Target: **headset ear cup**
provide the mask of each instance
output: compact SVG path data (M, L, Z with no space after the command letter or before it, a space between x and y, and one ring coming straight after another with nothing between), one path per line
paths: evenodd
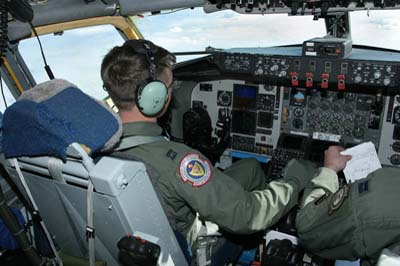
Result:
M137 98L137 104L140 111L143 115L150 117L154 117L161 113L169 97L168 92L167 86L161 80L156 80L143 84L138 91Z

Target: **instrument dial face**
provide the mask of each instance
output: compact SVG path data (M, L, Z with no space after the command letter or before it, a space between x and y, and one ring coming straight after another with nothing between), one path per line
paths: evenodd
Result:
M221 106L230 106L232 101L232 93L227 91L218 91L217 102L218 105Z
M304 115L304 109L302 108L295 108L294 111L294 115L297 117L303 117Z
M392 147L393 151L398 152L400 152L400 142L398 141L394 143L393 143Z
M352 133L353 133L353 136L358 139L359 139L363 138L364 134L364 129L362 128L355 128Z
M393 119L393 123L400 124L400 106L397 106L394 110Z
M392 155L390 158L390 162L394 165L400 165L400 155L396 154Z

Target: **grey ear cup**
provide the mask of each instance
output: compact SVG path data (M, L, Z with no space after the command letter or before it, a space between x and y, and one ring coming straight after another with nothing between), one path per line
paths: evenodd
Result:
M156 65L154 61L154 54L158 50L156 46L150 42L145 40L137 40L133 47L135 47L135 51L140 54L144 54L149 64L149 68L150 78L141 85L137 91L136 98L136 103L141 113L146 116L150 117L154 117L161 113L168 99L168 89L164 82L157 79L157 70Z
M148 117L152 117L156 116L161 113L168 99L168 90L166 86L163 81L157 80L153 80L143 85L138 92L137 99L137 104L141 113Z

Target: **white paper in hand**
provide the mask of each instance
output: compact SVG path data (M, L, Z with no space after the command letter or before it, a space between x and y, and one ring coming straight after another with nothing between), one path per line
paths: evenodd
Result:
M342 155L350 155L352 156L351 160L347 162L346 166L343 170L347 182L353 182L358 179L364 178L370 173L382 167L375 149L374 143L370 142L365 142L358 145L341 152Z
M352 160L348 161L346 166L343 171L347 182L353 182L356 180L364 178L370 173L382 167L379 161L375 148L374 144L371 142L366 142L353 147L348 149L340 153L343 155L352 155Z

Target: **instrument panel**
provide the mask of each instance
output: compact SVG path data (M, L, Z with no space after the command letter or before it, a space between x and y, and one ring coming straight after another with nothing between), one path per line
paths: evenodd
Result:
M291 158L302 158L307 159L319 157L311 154L316 146L323 150L325 144L338 144L347 147L370 141L374 144L383 165L400 166L400 53L393 51L364 48L353 48L351 53L344 58L309 57L302 55L302 47L296 46L283 47L235 49L212 54L203 58L178 64L174 71L175 80L195 82L190 98L191 107L201 107L207 110L211 118L214 131L213 137L218 137L216 124L221 117L230 116L230 156L239 158L254 157L264 163L274 158L283 163Z
M400 96L387 96L335 91L324 91L312 89L265 85L247 83L242 80L218 80L198 83L194 88L191 95L192 107L200 106L206 109L211 117L212 125L216 125L220 116L232 115L230 128L231 142L230 148L231 156L240 158L249 157L257 158L261 162L267 162L274 157L291 158L304 158L307 150L313 150L304 143L320 143L339 144L346 147L350 147L363 142L371 141L375 146L381 161L385 165L400 166ZM285 147L284 152L278 149L280 146ZM281 135L286 138L280 141ZM214 127L214 133L218 128Z
M238 49L233 51L233 53L222 53L212 56L219 68L225 72L236 73L247 73L253 76L257 80L261 79L273 82L284 83L283 85L294 87L330 89L344 91L350 89L357 92L361 87L365 90L379 87L388 91L397 90L400 84L400 63L400 55L396 53L354 49L351 55L346 59L319 58L300 56L301 52L299 48L295 47L284 48L272 50L259 48L254 51L258 53L271 52L277 52L282 54L269 55L267 54L248 54L243 50Z
M212 125L216 125L219 118L225 116L228 112L231 116L231 123L230 128L232 141L231 145L233 154L240 157L249 154L263 162L267 162L269 157L271 156L279 138L281 117L279 116L282 98L281 91L278 87L274 86L247 84L243 81L239 80L221 80L217 81L202 82L196 85L192 92L192 107L196 107L201 106L207 109L212 121Z

